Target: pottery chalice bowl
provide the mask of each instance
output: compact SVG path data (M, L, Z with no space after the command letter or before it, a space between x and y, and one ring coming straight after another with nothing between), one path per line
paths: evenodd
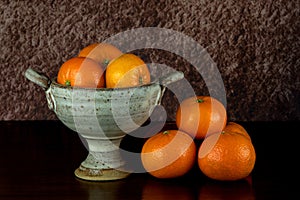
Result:
M95 181L102 181L122 179L128 176L131 172L122 169L125 163L120 154L120 143L125 135L135 130L144 124L147 120L155 107L161 103L161 100L167 85L183 78L183 73L178 71L172 72L148 84L137 87L123 88L99 88L95 89L67 87L57 83L56 78L50 79L46 76L28 67L25 73L25 77L34 83L40 86L44 89L49 109L53 111L62 123L72 130L78 133L89 153L86 158L74 172L76 177L86 180Z

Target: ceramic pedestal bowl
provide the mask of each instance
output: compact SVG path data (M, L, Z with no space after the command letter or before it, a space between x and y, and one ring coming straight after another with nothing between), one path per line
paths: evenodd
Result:
M159 105L167 84L174 82L183 78L183 72L173 72L149 84L137 87L113 89L109 88L88 89L67 87L57 83L55 78L51 80L44 75L30 68L25 71L25 77L31 81L44 88L49 109L53 110L59 120L69 128L78 133L89 152L87 157L75 171L75 175L79 178L87 180L98 181L122 179L128 176L131 173L123 169L124 163L120 155L119 146L122 139L126 134L138 128L146 122L156 105Z

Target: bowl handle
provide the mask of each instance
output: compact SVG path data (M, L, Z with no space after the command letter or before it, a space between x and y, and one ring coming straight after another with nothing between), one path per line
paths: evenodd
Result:
M31 68L28 68L25 72L25 77L32 82L40 86L45 90L47 90L48 89L50 84L50 80L47 76L36 71Z
M184 73L180 71L176 71L172 72L160 77L158 80L159 84L160 84L162 89L161 90L161 94L162 95L158 96L157 102L157 105L161 105L162 98L165 92L166 88L167 85L180 80L184 78Z
M158 80L161 85L165 86L172 83L180 80L184 78L184 76L183 72L179 71L175 71L170 73L169 73L159 78L159 80Z

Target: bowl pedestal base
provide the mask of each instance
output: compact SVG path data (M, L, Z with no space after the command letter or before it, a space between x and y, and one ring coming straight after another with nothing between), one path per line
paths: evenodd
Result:
M121 171L114 169L92 169L86 168L81 165L77 168L74 173L76 177L84 180L93 181L108 181L117 180L125 178L130 175L130 173Z
M120 151L119 146L121 139L116 139L108 141L109 140L90 140L86 140L90 150L87 157L74 172L75 176L79 178L84 180L95 181L105 181L116 180L125 178L130 175L130 172L122 169L125 164L120 155Z

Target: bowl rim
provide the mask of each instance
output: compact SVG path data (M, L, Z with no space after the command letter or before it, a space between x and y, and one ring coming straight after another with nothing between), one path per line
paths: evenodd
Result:
M130 90L134 89L141 88L149 87L155 85L160 85L158 81L152 81L149 83L137 86L128 87L116 88L106 88L108 87L97 88L79 87L67 86L60 84L56 81L57 79L57 77L53 77L55 78L52 78L50 85L52 85L58 88L64 89L75 90L83 90L100 91L114 91L118 90L119 91L126 90Z

